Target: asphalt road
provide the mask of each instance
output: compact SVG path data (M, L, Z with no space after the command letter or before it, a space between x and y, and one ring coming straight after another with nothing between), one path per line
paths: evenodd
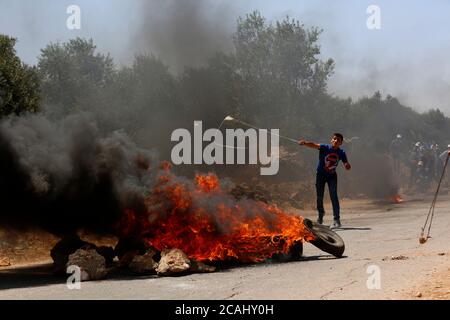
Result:
M98 282L83 282L80 290L69 290L65 284L65 279L50 275L48 266L32 266L0 270L0 299L399 299L413 299L416 288L430 280L433 274L450 266L450 198L446 192L438 201L432 231L432 238L425 245L420 245L418 241L421 226L429 209L431 198L408 200L401 204L375 204L362 201L343 202L343 228L337 231L347 244L343 259L337 259L308 244L304 244L304 259L296 262L282 263L267 263L233 268L214 273L162 278L156 276L141 278L126 276L118 276ZM314 217L313 211L302 213L307 217Z

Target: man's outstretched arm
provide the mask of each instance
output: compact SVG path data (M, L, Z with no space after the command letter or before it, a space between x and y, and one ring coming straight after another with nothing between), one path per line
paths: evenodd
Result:
M304 140L300 140L298 143L299 145L304 146L315 149L320 149L320 144L319 144L312 142Z

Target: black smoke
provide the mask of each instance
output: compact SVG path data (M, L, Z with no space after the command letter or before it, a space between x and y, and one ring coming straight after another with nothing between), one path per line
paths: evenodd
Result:
M232 50L232 40L231 36L237 17L232 12L231 4L223 1L191 0L179 1L175 0L159 1L142 1L139 20L140 24L133 43L140 52L152 52L159 57L175 71L180 71L186 66L198 66L204 64L214 53Z
M0 201L1 205L0 224L18 228L40 227L57 235L62 235L75 232L81 228L100 233L112 233L116 222L122 215L125 208L130 208L138 211L143 210L142 196L151 184L152 178L149 167L154 158L150 152L137 148L124 133L118 132L103 136L97 129L96 125L85 115L70 116L57 124L51 122L42 116L30 116L10 119L2 122L0 128Z

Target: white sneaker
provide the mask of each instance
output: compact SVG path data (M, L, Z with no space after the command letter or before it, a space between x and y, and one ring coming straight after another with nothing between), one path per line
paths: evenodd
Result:
M341 228L342 226L340 220L334 220L334 221L331 227L329 228Z

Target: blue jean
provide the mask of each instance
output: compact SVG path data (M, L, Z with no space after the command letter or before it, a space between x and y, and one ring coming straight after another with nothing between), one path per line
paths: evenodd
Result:
M318 172L316 176L316 182L317 204L317 208L319 217L323 217L325 213L323 203L325 184L328 184L328 187L333 209L333 215L335 220L340 220L340 206L337 191L337 174L329 174Z

